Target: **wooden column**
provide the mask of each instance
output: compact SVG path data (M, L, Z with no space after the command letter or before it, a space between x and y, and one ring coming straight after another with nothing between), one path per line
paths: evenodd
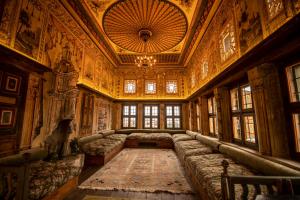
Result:
M159 118L160 122L160 129L165 129L165 104L161 103L160 106L160 120Z
M137 108L137 115L138 113L137 120L137 129L143 129L143 105L142 103L138 103Z
M208 113L208 102L206 97L200 97L199 100L200 109L201 121L201 126L202 134L205 135L209 135L209 130Z
M277 69L275 65L269 64L264 64L249 71L248 74L249 81L252 88L252 90L256 119L259 147L259 151L263 154L286 158L290 158L289 152L287 132L285 118L282 95L280 84L279 74Z
M232 128L231 117L230 96L228 88L223 87L221 88L217 88L214 90L215 100L216 98L217 116L217 122L219 138L221 141L230 142L231 142L232 138Z

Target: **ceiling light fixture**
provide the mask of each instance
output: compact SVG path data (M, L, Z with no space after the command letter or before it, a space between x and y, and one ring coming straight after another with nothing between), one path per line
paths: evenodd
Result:
M146 29L141 29L139 32L139 36L143 42L144 44L144 55L138 56L137 57L135 60L135 62L136 66L141 67L145 67L145 68L154 66L155 65L157 61L156 60L153 56L148 56L147 53L147 43L149 39L152 35L152 32L150 30Z

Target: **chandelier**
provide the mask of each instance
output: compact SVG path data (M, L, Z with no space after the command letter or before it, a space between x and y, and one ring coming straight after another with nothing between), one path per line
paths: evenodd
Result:
M152 36L152 32L149 30L145 29L141 29L139 32L139 36L142 40L144 43L144 55L138 56L137 57L135 60L135 64L139 67L151 67L155 65L157 61L156 60L153 56L148 56L147 53L147 45L148 39Z

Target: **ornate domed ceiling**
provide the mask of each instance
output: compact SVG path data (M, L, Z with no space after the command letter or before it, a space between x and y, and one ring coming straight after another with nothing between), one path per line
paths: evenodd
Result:
M195 42L198 35L212 8L215 4L216 0L80 0L76 1L68 0L73 2L76 11L88 26L87 28L91 30L93 34L98 34L101 39L100 44L105 46L104 51L109 51L108 55L113 55L112 61L118 65L133 65L136 56L146 51L150 54L154 54L157 59L157 65L176 66L183 66L196 44ZM146 49L143 41L147 36L147 47Z
M123 49L133 52L142 53L146 51L148 53L160 53L171 49L181 42L186 35L188 24L186 17L183 11L174 4L163 0L123 0L115 3L108 8L104 14L103 19L103 27L106 34L111 41Z

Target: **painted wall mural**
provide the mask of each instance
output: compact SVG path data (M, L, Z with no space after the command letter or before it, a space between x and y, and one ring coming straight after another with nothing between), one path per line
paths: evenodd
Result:
M26 54L35 59L37 59L39 52L41 35L46 13L41 3L37 0L23 0L22 2L18 20L16 34L16 38L14 48Z
M188 64L188 94L190 95L209 82L213 78L220 73L225 70L228 66L250 50L289 20L299 11L299 1L288 0L290 1L274 0L270 1L250 0L228 0L222 2L200 42ZM208 68L207 75L204 72L204 63L207 63ZM210 52L206 50L210 48Z

